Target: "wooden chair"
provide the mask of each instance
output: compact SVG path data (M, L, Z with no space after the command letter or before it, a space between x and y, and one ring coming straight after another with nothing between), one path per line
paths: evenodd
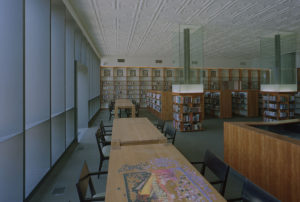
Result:
M202 164L201 174L204 176L206 167L210 169L218 179L218 180L210 182L212 184L220 184L220 187L219 192L224 196L227 180L229 171L229 167L226 163L221 160L211 152L208 149L205 153L204 160L204 162L190 162L195 165L198 164Z
M161 130L162 134L163 133L165 124L165 121L163 120L158 119L156 125L157 128Z
M79 196L80 202L100 201L105 201L105 193L96 193L95 190L91 177L91 176L96 175L100 175L107 174L107 172L98 172L90 173L88 167L86 163L86 161L85 160L80 174L80 177L77 183L76 184L77 191ZM91 195L90 197L87 197L86 198L88 186L89 187Z
M168 141L171 140L171 141L174 146L176 135L176 129L170 126L167 126L166 131L165 129L164 135L167 139Z
M104 131L106 136L108 136L112 134L112 125L104 125L103 121L101 119L100 124L100 128ZM107 129L108 128L110 129Z
M100 128L97 130L97 134L96 137L100 139L100 142L102 142L103 146L111 145L111 135L107 136L103 133L105 133L102 128Z
M115 112L114 107L110 102L109 107L110 116L109 114L109 120L111 120L111 118L115 116Z
M140 104L139 103L135 103L135 117L139 117ZM129 109L125 109L125 110L127 117L131 117L132 115L132 111Z
M258 202L277 202L281 201L279 200L269 193L265 191L261 188L250 181L251 180L245 179L243 186L242 192L242 196L239 198L231 199L227 200L231 202L234 201L240 201L249 202L253 201Z
M95 135L96 137L97 144L100 155L99 171L100 173L103 165L103 163L106 159L108 162L109 158L110 150L110 145L108 145L104 146L104 144L101 140L101 133L98 133L98 130ZM99 179L99 174L98 177Z

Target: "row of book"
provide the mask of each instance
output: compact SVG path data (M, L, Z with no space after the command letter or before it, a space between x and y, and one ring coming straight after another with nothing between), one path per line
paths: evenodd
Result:
M200 120L201 114L187 114L173 113L173 119L177 121L186 122L199 122Z
M200 95L199 97L183 96L173 96L173 102L179 104L191 104L189 103L196 104L200 104L201 100Z
M287 102L289 97L289 102L294 102L295 100L295 96L290 96L288 97L284 96L280 96L279 98L279 102ZM270 101L277 102L277 96L265 95L263 97L264 102L265 101Z
M183 130L184 131L196 131L201 129L201 123L182 123L174 121L173 120L173 125L175 129L180 130L181 130L181 126Z

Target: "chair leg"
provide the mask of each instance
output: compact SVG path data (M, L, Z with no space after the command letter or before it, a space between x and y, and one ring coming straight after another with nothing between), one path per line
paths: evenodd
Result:
M100 159L99 170L97 171L101 172L102 167L103 163L103 161L104 160ZM100 175L101 174L98 174L98 180Z

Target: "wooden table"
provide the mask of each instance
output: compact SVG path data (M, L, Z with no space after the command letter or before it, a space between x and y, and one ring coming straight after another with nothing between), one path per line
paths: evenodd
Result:
M138 145L122 147L118 149L111 149L110 154L109 166L106 190L106 201L112 202L135 201L154 201L155 197L158 201L226 201L218 192L188 161L172 144L149 144L147 145Z
M112 131L112 138L111 143L112 147L115 147L131 145L146 144L165 143L168 141L167 140L161 132L146 118L124 118L120 119L114 119Z
M128 99L117 99L115 103L115 118L119 118L118 115L118 110L121 109L131 109L132 111L132 117L135 117L135 105Z

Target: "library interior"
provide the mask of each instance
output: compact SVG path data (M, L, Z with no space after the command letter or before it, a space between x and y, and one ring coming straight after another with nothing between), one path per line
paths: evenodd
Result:
M300 0L294 0L200 0L0 0L0 164L0 202L72 202L103 201L116 202L237 201L260 202L300 202Z

